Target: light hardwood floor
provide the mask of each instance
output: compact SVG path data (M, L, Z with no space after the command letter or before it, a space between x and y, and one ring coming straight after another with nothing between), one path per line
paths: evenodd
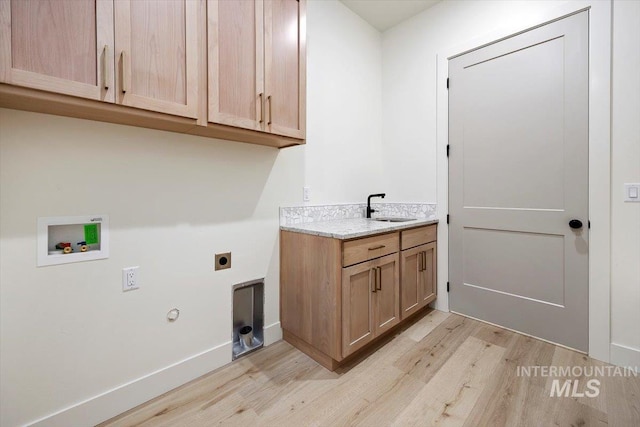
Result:
M434 310L387 338L371 352L336 372L330 372L284 341L276 343L142 405L107 422L102 426L204 426L219 425L242 426L433 426L581 426L604 425L631 427L640 425L640 377L570 377L518 376L517 366L607 366L602 363L576 352L467 318ZM553 379L579 380L577 391L585 391L586 381L595 378L601 382L598 397L550 397Z

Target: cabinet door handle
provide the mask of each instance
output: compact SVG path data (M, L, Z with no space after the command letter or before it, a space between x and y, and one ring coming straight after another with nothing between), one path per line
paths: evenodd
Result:
M263 123L264 121L264 106L263 97L263 93L261 93L259 94L260 104L260 118L259 123Z
M103 49L103 58L102 63L103 67L102 71L104 84L104 89L107 90L109 89L109 85L108 64L108 45L105 45Z
M372 292L375 293L377 284L376 286L377 277L376 273L375 268L373 268L369 270L369 279L370 285L373 284ZM372 283L371 277L373 273L373 281Z
M376 246L368 248L369 252L370 251L381 249L387 247L384 245L380 245Z
M382 271L381 267L377 267L378 278L377 283L377 287L376 289L380 291L382 290L381 283L382 278L381 275L381 271Z
M268 115L269 113L267 125L271 125L272 123L272 102L270 94L268 97L267 95L268 106L269 104L269 108Z
M423 251L422 253L423 267L423 271L426 271L427 269L426 251Z
M121 77L121 83L122 93L126 93L128 90L127 78L126 55L125 51L121 51L121 64L122 68Z

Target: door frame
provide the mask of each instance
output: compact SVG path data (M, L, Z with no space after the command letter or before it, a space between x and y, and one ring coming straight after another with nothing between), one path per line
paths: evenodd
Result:
M589 231L589 326L589 356L606 362L610 362L610 252L610 192L611 169L610 165L611 97L611 31L612 1L583 0L578 2L563 3L534 17L528 16L515 20L502 28L444 49L436 55L436 102L437 106L436 147L437 169L437 216L441 221L446 219L448 211L448 159L446 154L448 141L448 100L447 83L449 59L585 10L589 11L589 174L588 182L589 219L593 226ZM438 270L443 273L438 275L436 308L443 311L449 311L447 287L448 278L448 227L438 227L439 256L437 260Z

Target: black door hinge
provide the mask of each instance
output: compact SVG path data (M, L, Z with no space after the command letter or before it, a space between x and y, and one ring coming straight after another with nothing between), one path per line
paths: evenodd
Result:
M448 225L450 220L450 215L448 214L447 213L446 222Z
M590 221L589 219L588 221L588 229L590 229L591 228Z
M450 290L450 284L451 283L447 282L447 292L451 291Z
M447 78L446 85L447 89L449 89L449 78Z
M448 158L449 156L450 150L450 146L451 145L447 144L446 149L446 154Z

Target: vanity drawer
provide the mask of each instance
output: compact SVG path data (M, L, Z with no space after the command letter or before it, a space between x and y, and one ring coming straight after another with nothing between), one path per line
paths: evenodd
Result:
M401 249L403 250L407 249L431 242L436 241L437 235L437 225L433 224L428 226L402 231L401 236Z
M397 252L399 248L399 232L385 234L354 240L344 242L343 251L343 260L342 265L345 267L376 258Z

